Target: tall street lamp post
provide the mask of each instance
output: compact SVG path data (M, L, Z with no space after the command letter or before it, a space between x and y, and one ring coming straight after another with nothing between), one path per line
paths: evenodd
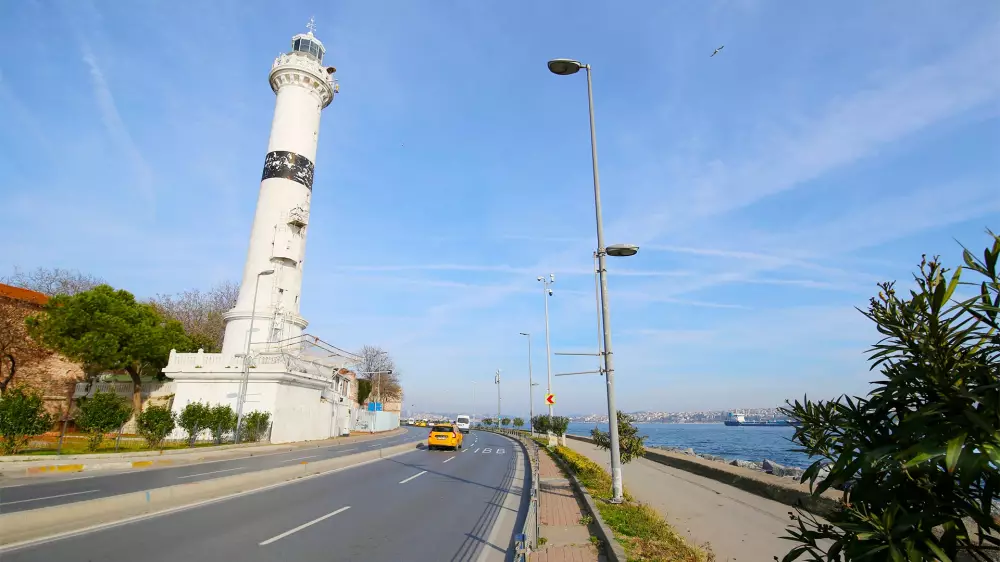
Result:
M527 337L528 347L528 357L529 379L529 426L532 438L535 436L535 430L532 421L534 417L533 412L533 387L538 385L533 382L531 348L531 334L522 332L519 334Z
M496 423L498 428L500 428L501 410L501 404L500 381L500 369L498 369L495 374L495 383L497 386L498 402L497 409L497 418Z
M609 424L612 479L613 503L620 503L623 499L623 480L622 476L617 417L617 411L615 403L613 353L610 325L610 313L607 289L606 264L606 256L634 256L638 250L637 246L621 244L605 247L604 239L597 152L592 88L591 65L568 59L553 59L546 64L552 73L564 76L577 73L582 69L586 69L591 142L596 224L598 269L601 300L603 335L603 346L604 372L606 379Z
M545 307L545 323L546 345L547 375L547 394L553 394L551 360L550 332L549 327L549 315L548 300L553 294L551 286L554 282L554 274L550 273L548 277L540 276L536 280L543 283L543 292ZM553 404L548 404L548 412L550 419L554 413Z
M240 431L249 380L249 372L251 359L250 352L254 322L256 314L256 302L258 293L260 277L274 274L274 269L269 269L258 273L256 277L253 301L252 300L251 317L244 359L244 370L237 399L237 424L236 429L235 442L239 444L240 438Z

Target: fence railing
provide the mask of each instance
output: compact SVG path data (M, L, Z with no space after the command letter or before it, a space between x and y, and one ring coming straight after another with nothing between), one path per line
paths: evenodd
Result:
M530 469L529 506L522 529L515 535L515 545L516 549L515 562L526 562L531 551L537 548L540 530L539 511L539 471L538 444L531 439L529 431L498 428L481 428L515 438L523 444L528 454Z

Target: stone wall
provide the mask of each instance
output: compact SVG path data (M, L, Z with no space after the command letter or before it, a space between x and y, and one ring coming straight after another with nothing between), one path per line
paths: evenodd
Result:
M36 355L33 351L31 357L19 357L14 350L16 360L20 358L12 384L23 384L33 387L42 393L47 411L58 416L67 409L71 402L76 383L85 380L82 368L77 364L56 353L42 352ZM0 285L0 304L3 304L3 314L20 315L19 322L39 312L48 299L44 294L6 285ZM4 336L26 337L26 332L15 332Z
M19 368L14 379L15 383L28 385L38 390L42 393L47 411L59 417L71 403L76 384L85 380L84 372L78 364L72 362L57 354L52 354L38 363L26 365Z

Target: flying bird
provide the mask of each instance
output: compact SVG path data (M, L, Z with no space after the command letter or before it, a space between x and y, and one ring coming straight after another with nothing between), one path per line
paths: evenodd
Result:
M724 47L724 45L721 46L713 51L713 52L710 56L710 58L713 57L721 51Z

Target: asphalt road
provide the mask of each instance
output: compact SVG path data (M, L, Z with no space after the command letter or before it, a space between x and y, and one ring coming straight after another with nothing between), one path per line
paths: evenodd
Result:
M37 481L33 483L0 487L0 514L36 509L191 482L223 477L246 472L281 467L302 462L313 462L408 442L418 442L426 439L428 429L406 426L406 433L397 436L331 446L278 453L267 453L260 455L227 460L210 461L175 467L149 469L98 475L52 481Z
M509 557L513 533L508 533L489 544L490 533L499 516L519 529L527 507L524 500L517 514L500 507L513 480L517 458L525 466L525 455L515 456L517 443L492 433L470 432L463 450L452 452L421 449L371 463L220 502L2 553L3 562L49 562L55 560L85 560L89 562L133 562L138 556L145 562L166 562L211 560L325 562L332 560L459 562Z

